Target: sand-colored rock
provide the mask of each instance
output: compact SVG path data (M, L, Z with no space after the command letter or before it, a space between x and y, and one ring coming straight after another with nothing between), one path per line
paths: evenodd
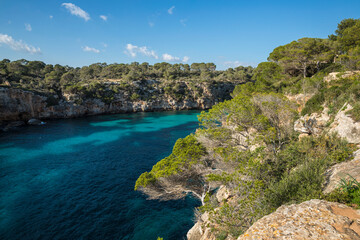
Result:
M325 186L323 191L325 194L330 192L334 190L338 187L341 180L342 179L347 179L347 180L351 179L351 177L355 178L359 183L360 181L360 150L359 150L354 153L354 158L353 160L337 164L328 169L325 174L326 177L326 181Z
M333 80L338 80L340 78L348 78L358 74L360 74L360 71L347 71L345 72L335 72L329 73L325 78L324 76L324 81L326 82L335 81Z
M42 96L30 91L12 88L0 87L0 121L27 121L32 118L38 119L65 118L71 118L92 115L133 112L152 111L186 110L193 109L207 109L219 102L231 98L230 95L237 83L225 82L219 82L215 84L207 83L198 83L195 87L188 83L184 82L179 83L187 94L182 98L176 99L165 92L164 87L166 87L155 81L149 80L142 82L134 82L130 90L120 90L114 96L111 102L107 103L97 98L90 98L82 97L76 94L65 93L60 97L56 95L52 96L53 101L48 101L47 96ZM142 99L131 99L131 90L141 92Z
M322 200L311 200L302 203L279 207L274 213L265 216L256 222L242 235L237 240L274 239L303 239L330 240L347 239L351 240L360 239L360 210L356 210L342 204L324 201Z
M345 104L343 108L336 115L334 121L330 126L330 132L337 132L340 137L344 138L350 143L359 144L360 142L360 122L355 122L346 112L352 109L353 109L351 105L347 104Z
M327 123L330 119L330 117L328 114L329 109L325 107L321 113L312 113L310 116L308 115L303 116L296 121L295 120L294 126L294 130L301 133L310 134L320 134L324 128L325 128ZM313 122L311 126L311 128L307 127L306 128L307 124L305 123L309 123L309 120Z
M222 202L225 200L227 200L230 196L230 191L225 187L227 186L221 185L216 194L217 201L221 203Z

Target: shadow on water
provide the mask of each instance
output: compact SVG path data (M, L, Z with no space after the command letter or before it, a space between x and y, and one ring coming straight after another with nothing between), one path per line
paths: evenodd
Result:
M15 145L0 148L1 175L0 180L1 195L0 200L0 239L84 239L156 239L157 235L169 239L182 239L192 224L193 208L200 203L192 198L170 202L148 201L142 194L132 191L136 180L142 172L150 170L153 164L171 153L172 146L179 137L184 137L197 128L196 116L189 115L190 119L182 119L175 114L176 125L172 120L165 124L161 124L161 114L157 113L152 128L149 127L148 119L140 118L137 125L135 119L130 126L121 126L111 130L112 126L100 127L92 125L120 119L113 115L106 116L104 120L99 116L94 117L93 121L81 119L74 128L88 129L91 133L80 136L54 136L63 132L59 130L50 133L44 142L33 143L22 139L18 136L12 140ZM3 153L17 145L17 152ZM32 129L28 134L41 134ZM0 139L0 144L6 143L5 139ZM16 140L22 143L21 147ZM31 147L25 145L30 143Z

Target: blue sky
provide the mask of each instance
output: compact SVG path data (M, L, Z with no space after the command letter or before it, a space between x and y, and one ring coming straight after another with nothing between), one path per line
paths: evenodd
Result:
M359 18L360 0L336 0L268 1L262 0L245 1L239 0L235 1L187 0L145 0L113 1L67 0L63 1L53 0L0 0L0 58L38 60L53 64L57 63L76 67L98 62L115 63L146 62L153 63L165 61L172 63L179 62L214 62L220 70L241 65L255 65L266 60L270 52L276 47L303 37L314 37L325 38L334 31L341 20L347 18Z

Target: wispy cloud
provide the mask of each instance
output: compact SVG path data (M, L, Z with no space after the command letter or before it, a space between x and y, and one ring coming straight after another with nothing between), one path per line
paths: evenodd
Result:
M0 44L4 44L9 46L12 49L16 51L24 51L31 54L40 54L41 52L40 48L37 48L33 46L27 44L21 40L16 40L14 39L10 36L6 34L0 34Z
M225 64L223 65L229 68L232 67L230 68L234 68L242 65L242 62L238 61L226 61L222 64Z
M166 53L162 55L162 59L165 61L172 62L180 62L180 61L184 62L185 63L189 61L187 60L191 59L187 56L184 56L182 60L181 59L181 58L173 56L167 53Z
M180 22L183 26L186 26L187 19L181 19Z
M153 22L148 22L148 23L150 27L154 27L155 25L155 23Z
M188 56L184 56L182 62L187 63L188 62L190 58Z
M141 46L143 47L136 46L131 44L127 44L125 53L131 56L132 57L136 57L138 53L142 54L143 55L157 59L158 59L158 56L154 50L150 50L145 46Z
M52 19L53 19L53 15L50 15L49 18Z
M99 16L102 20L107 21L108 19L108 17L104 15L102 15Z
M32 28L30 24L29 23L25 23L25 29L30 32L31 30L32 32Z
M79 7L72 3L62 3L62 7L63 5L72 15L77 16L84 19L86 21L90 20L90 15L85 11Z
M168 14L172 15L173 13L174 8L175 10L175 6L170 7L167 11L168 13Z
M99 51L98 49L87 46L83 47L82 48L84 52L89 52L100 53L100 49Z
M223 66L227 68L235 68L241 66L253 66L253 67L257 65L258 64L246 62L237 61L237 60L235 61L227 61L223 62Z
M155 59L159 59L159 57L155 51L153 50L149 50L149 48L145 46L140 47L131 44L127 44L124 53L132 57L136 57L139 54L149 57L151 57ZM173 56L167 53L165 53L161 55L161 59L168 62L181 62L185 63L189 61L190 58L188 56L184 56L182 59L179 57Z

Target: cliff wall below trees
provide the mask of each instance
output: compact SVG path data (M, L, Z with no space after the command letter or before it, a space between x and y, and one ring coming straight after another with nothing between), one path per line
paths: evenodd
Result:
M134 82L125 89L121 89L115 92L110 90L114 83L103 84L100 86L103 94L97 96L72 93L64 93L61 95L43 95L30 91L12 88L0 87L0 119L4 124L8 121L26 121L32 118L42 119L65 118L81 117L91 115L134 112L151 111L185 110L192 109L207 109L217 103L231 98L230 95L234 88L236 83L226 82L206 82L200 83L174 82L173 84L165 85L159 82L150 80L145 80Z

